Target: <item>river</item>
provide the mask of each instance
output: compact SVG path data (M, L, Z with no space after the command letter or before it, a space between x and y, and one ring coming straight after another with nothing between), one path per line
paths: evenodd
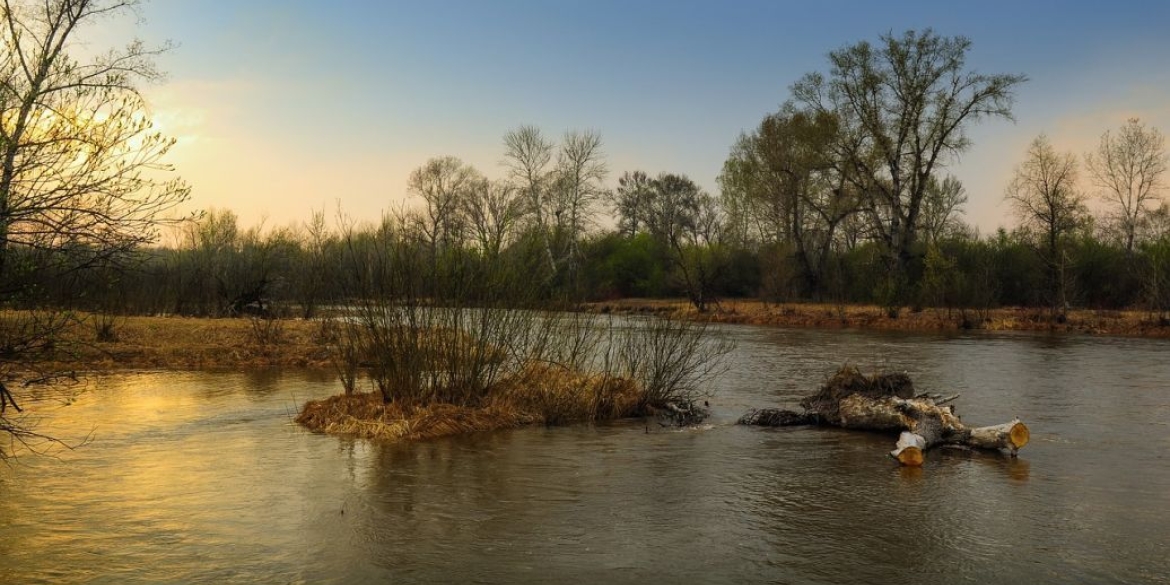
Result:
M291 421L301 402L339 390L328 374L299 372L221 373L131 373L102 376L68 401L32 404L42 419L37 430L88 445L0 465L0 583L337 583L404 582L468 583L644 582L749 583L1170 583L1170 343L1155 340L1010 334L926 335L890 332L804 331L728 325L715 331L737 343L726 373L714 382L710 425L677 431L639 422L505 431L411 444L377 444L306 433ZM867 369L906 370L921 389L961 395L956 408L968 423L995 424L1019 416L1032 428L1032 441L1016 460L992 454L930 452L923 469L898 468L886 455L894 439L857 432L802 428L766 429L735 426L734 420L749 408L792 404L845 362Z

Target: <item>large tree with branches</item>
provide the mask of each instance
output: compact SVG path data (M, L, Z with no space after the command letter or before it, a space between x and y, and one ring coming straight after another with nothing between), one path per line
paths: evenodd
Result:
M104 20L137 16L137 0L3 0L0 10L0 272L0 303L41 306L45 304L27 284L33 278L56 278L115 261L138 246L155 240L170 211L189 197L189 187L178 178L168 178L164 157L175 142L154 130L140 86L161 78L153 60L168 47L152 48L137 40L103 52L81 42L87 27ZM43 344L50 347L60 319L38 319L31 323L5 324L0 377L10 380L16 365ZM0 403L0 429L19 439L26 430L7 417L16 409L8 399Z
M904 279L918 240L923 203L935 174L972 144L965 130L973 122L986 118L1010 118L1015 88L1027 78L1017 74L984 74L968 69L966 61L972 42L964 37L943 37L930 30L883 35L876 44L865 41L829 53L830 73L810 73L792 87L795 104L816 113L832 113L840 123L840 136L835 145L842 172L864 196L863 208L897 278Z

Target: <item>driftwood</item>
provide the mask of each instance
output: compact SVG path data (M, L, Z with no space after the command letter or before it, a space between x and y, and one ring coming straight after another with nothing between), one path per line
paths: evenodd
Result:
M981 449L1008 449L1013 457L1029 440L1029 429L1018 419L990 427L969 427L963 424L950 404L959 396L944 397L930 394L916 394L908 375L897 373L866 376L855 368L844 367L816 393L801 400L804 412L776 409L753 410L741 417L739 424L767 426L819 425L887 432L900 433L896 446L890 455L904 465L921 466L926 450L939 445L956 445Z

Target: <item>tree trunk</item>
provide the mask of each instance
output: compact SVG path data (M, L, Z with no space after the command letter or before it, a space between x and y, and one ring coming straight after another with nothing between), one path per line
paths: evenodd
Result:
M925 394L915 394L909 378L903 374L887 374L868 377L849 367L841 369L817 394L802 399L803 413L776 409L750 411L740 419L739 423L764 426L823 425L901 434L890 456L906 466L922 466L925 451L939 445L960 445L971 448L994 450L1007 449L1014 455L1029 442L1029 429L1018 419L990 427L967 427L948 404L958 396L946 398Z

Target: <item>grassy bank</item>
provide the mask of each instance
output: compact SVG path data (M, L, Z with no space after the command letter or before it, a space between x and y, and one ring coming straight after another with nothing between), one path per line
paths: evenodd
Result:
M279 367L330 368L329 348L320 341L321 328L318 323L301 320L219 319L175 317L120 317L110 320L86 314L56 315L52 316L10 311L0 313L0 346L12 344L11 339L20 339L32 320L55 319L52 341L37 350L24 353L21 358L44 369L61 369L85 371L103 371L129 369L197 370Z
M627 327L619 321L577 313L474 309L431 309L419 307L410 319L401 318L408 309L362 313L365 317L342 321L136 317L105 318L81 313L0 312L0 352L6 352L5 376L30 381L61 373L144 369L161 370L232 370L272 367L326 368L344 375L336 387L343 394L306 403L296 421L313 431L375 439L412 440L537 424L551 425L613 420L656 413L681 424L703 414L694 406L725 347L703 341L703 325L674 320L659 320L645 326Z
M76 314L64 323L58 338L46 351L27 356L38 364L82 371L106 371L124 369L201 370L279 367L332 368L329 344L319 322L294 319L273 320L189 318L185 317L120 317L107 322L106 334L99 333L102 323L92 315ZM592 313L651 315L688 320L801 328L841 328L940 331L975 329L998 331L1048 331L1065 333L1170 338L1170 326L1143 311L1106 311L1076 310L1068 312L1063 322L1054 321L1046 311L1038 309L1004 308L978 313L928 309L917 312L903 309L896 318L890 318L880 306L855 305L766 303L754 300L725 301L712 311L700 315L684 300L651 300L631 299L586 305ZM15 337L20 323L29 319L29 313L8 311L0 313L0 348L6 343L5 337Z
M655 315L672 318L724 323L761 325L796 328L843 328L921 331L946 331L969 330L1058 332L1062 333L1170 338L1170 323L1142 311L1114 311L1070 310L1060 319L1054 319L1047 310L1032 308L1003 308L984 311L933 309L914 311L903 307L894 319L881 307L870 305L847 305L804 303L770 303L757 300L728 300L706 313L698 313L687 301L679 300L623 299L625 300L587 304L586 310L597 313Z

